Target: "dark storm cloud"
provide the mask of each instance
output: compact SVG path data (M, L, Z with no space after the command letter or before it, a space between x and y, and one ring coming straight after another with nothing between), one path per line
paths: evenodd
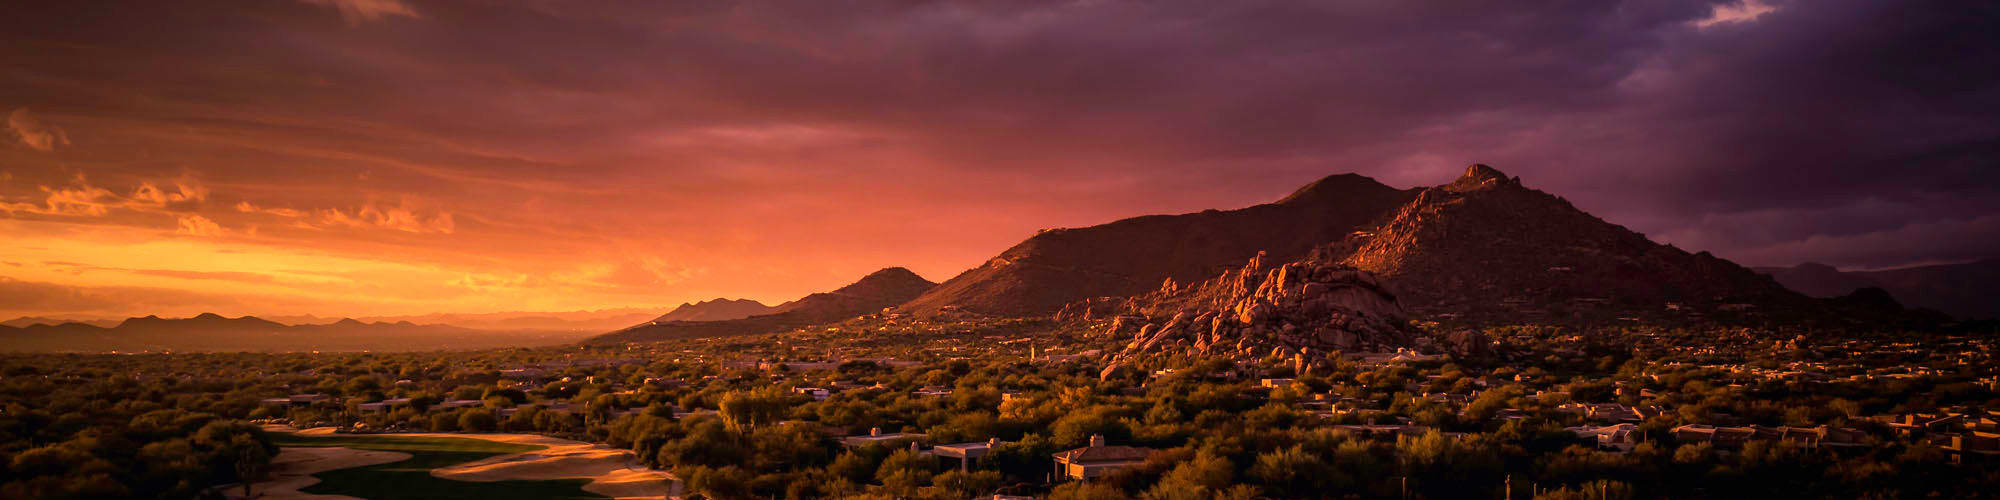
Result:
M57 185L74 168L116 186L197 172L221 208L201 213L226 228L258 223L281 232L277 213L226 207L273 207L304 214L409 201L458 218L451 240L394 240L393 244L465 245L500 263L580 253L551 245L624 243L711 270L700 276L741 280L754 268L806 268L805 258L864 270L904 262L927 274L950 275L1039 227L1095 223L1129 215L1255 204L1325 174L1356 171L1402 187L1445 183L1463 164L1484 161L1654 238L1759 265L1814 260L1865 268L1999 255L2000 159L2000 8L1989 2L1810 1L1338 2L636 2L315 0L193 5L167 2L29 4L0 21L9 66L0 71L0 114L30 109L0 156L17 180L0 191L17 204L46 197L25 179ZM604 269L642 256L606 255Z

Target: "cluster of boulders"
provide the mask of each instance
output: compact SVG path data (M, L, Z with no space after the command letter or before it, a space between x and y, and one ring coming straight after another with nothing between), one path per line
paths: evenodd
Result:
M1266 266L1261 255L1242 268L1207 281L1186 286L1169 282L1156 292L1127 300L1116 312L1106 304L1091 304L1089 314L1117 313L1108 326L1109 333L1120 334L1138 325L1128 346L1113 358L1108 374L1123 366L1123 362L1147 352L1185 352L1255 358L1273 355L1293 360L1303 369L1339 352L1379 352L1414 345L1416 338L1395 298L1372 274L1331 260L1316 259ZM1073 319L1081 313L1073 307L1067 319Z

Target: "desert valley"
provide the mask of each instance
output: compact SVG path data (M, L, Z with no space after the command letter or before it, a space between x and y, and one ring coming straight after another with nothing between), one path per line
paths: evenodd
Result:
M231 495L239 490L272 498L706 497L1119 498L1311 497L1330 490L1356 497L1578 497L1900 494L1978 495L1992 487L2000 372L1991 354L2000 322L1905 305L1864 277L1845 293L1774 277L1713 256L1658 244L1482 164L1444 185L1400 191L1355 174L1328 176L1270 204L1045 231L940 284L901 268L882 269L841 288L772 306L745 299L702 300L612 331L486 330L402 321L288 325L248 317L134 318L109 327L78 323L9 327L8 349L47 352L7 356L8 427L21 439L83 430L72 439L102 440L91 421L136 425L138 476L78 476L117 462L70 463L70 471L6 485L13 493ZM87 459L58 453L88 444L20 450L14 464ZM177 470L150 464L171 448L206 457ZM249 471L262 482L213 486L205 478ZM412 459L440 465L427 474L396 467ZM1967 290L1903 281L1902 287L1965 294ZM244 456L270 461L244 470Z
M14 2L0 10L0 500L533 500L1975 499L2000 497L2000 58L2000 8L1988 1L1616 0L1573 2L1202 0L995 2L305 0Z

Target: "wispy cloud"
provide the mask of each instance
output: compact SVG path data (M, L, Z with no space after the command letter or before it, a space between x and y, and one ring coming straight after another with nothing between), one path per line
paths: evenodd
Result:
M51 153L58 148L70 145L69 137L62 128L49 125L43 122L26 108L19 108L10 113L7 122L10 131L20 143L32 149Z
M235 207L237 211L245 213L259 213L273 215L288 218L300 218L305 217L310 214L303 211L294 209L277 207L261 207L248 201L243 201L238 203Z
M451 213L441 210L425 210L406 197L397 205L393 206L370 202L355 210L349 211L335 208L316 210L316 223L321 226L336 226L360 228L380 228L413 233L428 233L451 234L456 230L456 223Z
M176 233L184 235L206 237L222 236L226 233L225 229L215 222L205 217L197 215L186 215L178 218L179 226Z
M1711 16L1694 21L1695 25L1702 28L1706 28L1720 24L1735 23L1755 20L1761 16L1778 9L1759 0L1738 0L1731 3L1714 5Z
M352 25L358 25L364 22L378 21L388 17L399 16L414 18L423 18L418 12L400 0L301 0L305 3L336 8L346 22Z
M170 184L171 190L153 182L142 182L132 189L130 195L121 195L108 189L93 185L84 174L79 172L71 178L69 186L37 186L43 194L39 204L32 201L11 201L0 199L0 211L8 214L23 213L41 215L83 217L99 217L109 215L113 210L122 209L146 212L191 212L207 199L209 192L201 183L185 177Z

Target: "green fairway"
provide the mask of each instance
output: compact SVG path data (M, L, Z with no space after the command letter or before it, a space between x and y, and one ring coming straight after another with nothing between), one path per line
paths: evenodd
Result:
M410 454L413 458L391 463L323 472L313 475L323 481L300 490L307 493L345 495L374 500L463 499L474 500L606 498L581 490L587 479L541 480L522 480L487 482L457 481L437 478L429 474L431 470L499 455L532 451L545 448L541 446L505 443L465 438L364 435L309 437L281 433L272 435L277 445L291 447L343 447L356 449L390 451Z

